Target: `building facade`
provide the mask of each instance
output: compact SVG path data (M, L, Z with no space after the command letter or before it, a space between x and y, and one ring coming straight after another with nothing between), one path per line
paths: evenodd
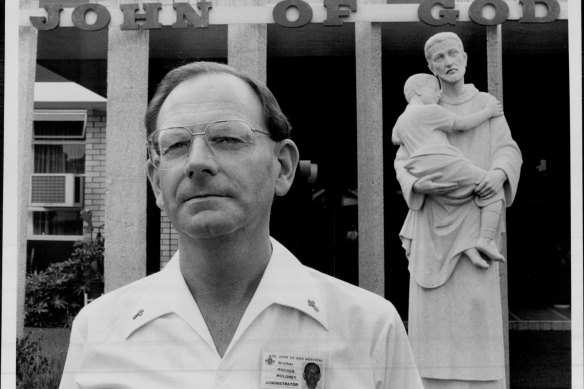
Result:
M167 217L156 206L148 189L144 167L146 156L143 116L157 83L173 67L195 60L211 60L230 64L266 82L293 123L293 138L301 150L301 171L289 195L274 204L271 233L310 266L373 291L391 300L406 319L408 280L407 261L397 235L407 211L392 167L396 149L389 139L393 125L406 104L402 92L404 80L413 73L428 72L422 49L426 38L439 31L454 31L461 37L469 57L466 81L502 100L513 135L523 153L524 165L517 201L507 213L509 265L502 270L504 300L518 309L534 305L566 304L566 259L569 255L570 209L568 31L567 1L528 2L494 1L490 5L472 6L481 2L458 1L444 7L436 1L283 1L225 0L201 3L158 2L82 1L22 0L21 5L21 43L20 107L22 169L20 222L25 249L18 254L30 271L66 257L73 241L84 236L79 210L92 210L94 225L104 225L106 243L105 278L107 292L160 269L177 249L177 237ZM31 201L35 186L53 174L78 181L68 185L84 194L77 201L56 205ZM35 98L34 84L51 83L54 90L63 80L77 84L94 94L93 101L82 104L69 97L57 105Z

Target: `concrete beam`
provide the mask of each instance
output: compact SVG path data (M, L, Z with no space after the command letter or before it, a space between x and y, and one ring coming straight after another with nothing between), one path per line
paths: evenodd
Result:
M267 76L266 70L267 56L267 24L228 24L228 64L266 84ZM254 6L265 5L265 0L223 0L217 5L222 6L238 5L241 6Z
M385 297L384 201L383 130L381 49L381 25L377 23L370 23L360 22L355 24L357 120L358 205L359 259L359 286L369 290Z
M32 27L19 27L19 67L18 76L19 80L18 97L18 131L17 202L16 251L17 255L16 314L17 321L16 326L17 338L22 338L24 334L25 296L27 254L28 212L30 189L30 178L33 171L34 156L33 143L34 89L36 70L38 31ZM38 0L25 0L20 2L20 9L30 9L38 7Z
M486 26L487 50L488 91L488 92L497 98L503 105L503 76L502 53L502 36L501 25L496 26ZM501 292L501 300L503 319L504 347L505 357L506 387L510 388L509 345L509 318L508 295L508 275L506 263L499 263L499 272ZM502 238L503 239L501 251L503 255L507 258L507 234L505 233ZM506 223L506 219L504 215L504 223Z
M108 73L106 155L105 222L105 292L109 291L146 276L146 209L147 181L145 173L146 149L145 145L146 137L143 120L147 105L148 89L149 35L147 31L122 31L117 28L110 28L108 34Z

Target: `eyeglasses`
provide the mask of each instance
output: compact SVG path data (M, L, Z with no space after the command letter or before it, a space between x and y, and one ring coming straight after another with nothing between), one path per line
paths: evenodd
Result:
M258 133L270 136L270 134L253 128L250 124L242 120L221 120L212 122L199 123L182 127L173 127L157 130L151 133L148 139L148 154L153 165L160 170L169 170L183 165L187 159L191 149L194 137L198 135L203 135L205 142L209 149L215 156L231 158L248 154L253 150L254 142L254 134ZM204 130L200 132L193 132L193 128L204 125Z

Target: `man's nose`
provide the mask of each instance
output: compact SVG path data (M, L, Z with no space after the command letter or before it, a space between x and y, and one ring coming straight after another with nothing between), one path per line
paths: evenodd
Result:
M185 174L191 178L197 175L203 174L214 175L218 172L218 165L214 153L205 140L205 135L195 135L193 138L190 150L185 163Z

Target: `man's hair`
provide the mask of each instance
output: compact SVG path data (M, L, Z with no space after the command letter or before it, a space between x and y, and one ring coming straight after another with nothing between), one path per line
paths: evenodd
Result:
M416 92L416 89L423 87L430 86L430 83L434 83L439 89L439 83L438 79L434 76L426 73L419 73L411 76L407 79L404 85L404 95L407 101L410 102L410 100Z
M245 74L227 65L213 62L193 62L174 69L165 76L159 84L154 95L149 103L145 117L145 124L148 134L155 131L159 113L162 106L170 93L181 83L201 75L210 74L227 74L235 76L248 84L259 98L263 108L264 124L269 132L272 139L279 141L290 137L291 125L286 117L283 113L277 101L271 92L264 84Z
M424 48L424 53L428 62L430 60L430 56L429 52L432 46L447 40L453 40L459 45L461 50L464 52L464 47L462 42L459 36L452 32L440 32L430 37L426 42Z
M308 368L311 366L315 366L318 370L318 374L320 374L320 367L315 363L311 362L306 364L304 369L304 373L306 373Z

